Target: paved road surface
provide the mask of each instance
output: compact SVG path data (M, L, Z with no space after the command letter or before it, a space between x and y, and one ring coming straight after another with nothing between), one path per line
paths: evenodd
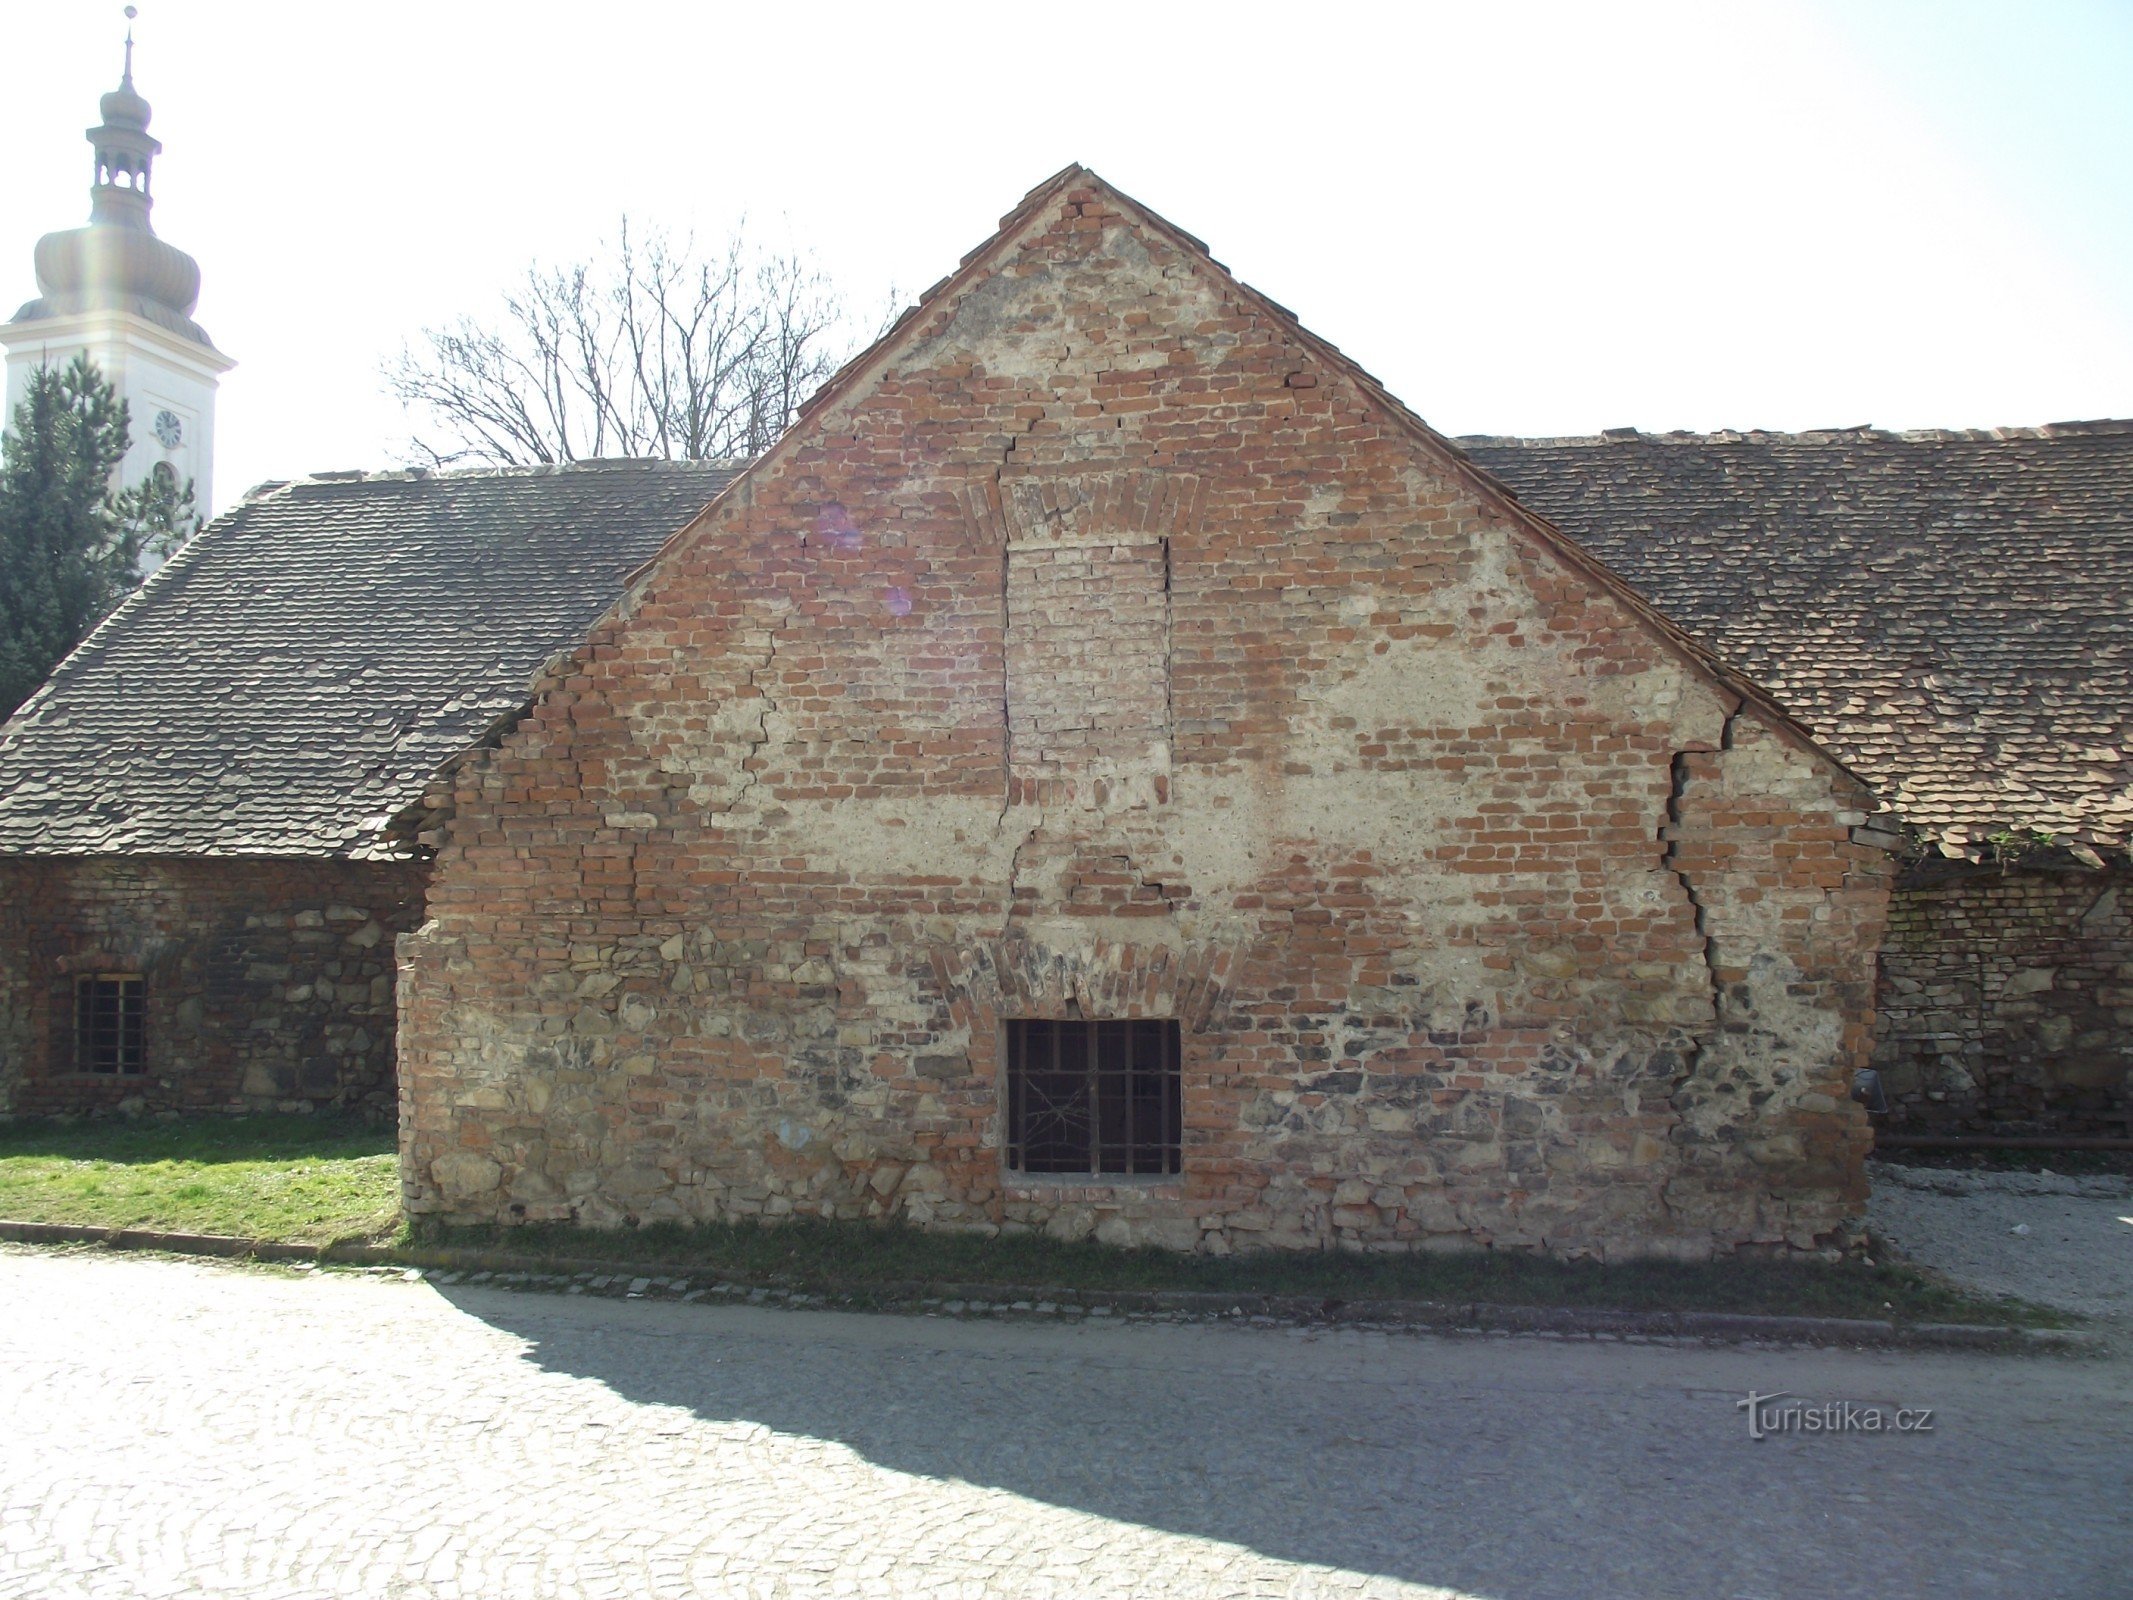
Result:
M0 1596L320 1596L1298 1596L1672 1597L2124 1597L2132 1580L2133 1370L2124 1361L1702 1349L1148 1325L1061 1327L591 1299L0 1247ZM1937 1409L1932 1434L1750 1438L1737 1400L1748 1389Z

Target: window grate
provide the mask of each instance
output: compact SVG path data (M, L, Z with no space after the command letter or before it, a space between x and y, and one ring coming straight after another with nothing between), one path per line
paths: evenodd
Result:
M1177 1174L1181 1169L1181 1040L1179 1024L1174 1020L1078 1021L1015 1019L1007 1021L1009 1168L1020 1172L1082 1174Z
M98 974L77 977L75 987L75 1054L77 1071L111 1075L138 1075L145 1070L145 1010L143 981L139 976Z

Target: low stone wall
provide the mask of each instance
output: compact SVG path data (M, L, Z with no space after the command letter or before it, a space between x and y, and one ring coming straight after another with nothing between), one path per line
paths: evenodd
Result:
M53 1114L108 1110L387 1109L394 1101L394 947L397 936L420 921L426 868L415 864L288 860L61 857L0 861L0 1113ZM144 980L145 1070L137 1075L77 1071L72 1008L76 979L93 972L139 974Z
M1881 961L1878 1040L1874 1057L1892 1108L1883 1123L1892 1133L2126 1135L2133 1078L2133 873L2119 870L1930 863L1911 867L1892 896L1889 930Z

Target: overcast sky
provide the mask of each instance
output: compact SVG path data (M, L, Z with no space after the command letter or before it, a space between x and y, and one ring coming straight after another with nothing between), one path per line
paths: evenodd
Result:
M199 320L239 366L222 382L217 477L225 506L253 482L316 470L394 465L409 424L381 389L379 362L421 327L486 307L528 263L586 254L622 215L717 236L745 212L759 232L808 246L856 303L911 296L946 273L1030 187L1077 159L1210 244L1216 256L1350 352L1440 429L1454 433L1588 433L1607 427L1983 426L2133 414L2133 5L2124 0L1819 4L1219 4L736 5L365 0L343 5L138 0L136 84L155 106L157 230L203 265ZM95 100L119 75L121 6L95 0L8 5L9 87L0 107L0 315L31 295L34 238L85 221Z

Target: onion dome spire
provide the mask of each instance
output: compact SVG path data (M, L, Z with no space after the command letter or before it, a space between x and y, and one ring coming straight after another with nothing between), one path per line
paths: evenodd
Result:
M192 257L155 237L150 219L153 160L163 147L148 131L152 108L133 83L132 6L128 6L124 64L120 86L100 98L101 123L85 132L95 154L90 225L46 235L36 245L34 263L40 299L22 307L13 321L105 309L131 311L211 350L212 342L191 318L200 291L200 270Z

